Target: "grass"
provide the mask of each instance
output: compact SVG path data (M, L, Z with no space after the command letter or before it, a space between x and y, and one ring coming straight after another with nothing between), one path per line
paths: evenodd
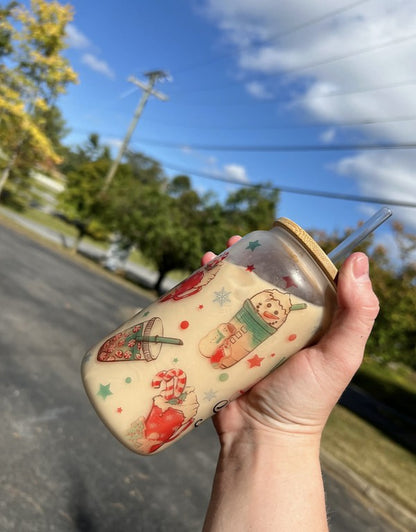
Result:
M323 449L349 467L360 476L388 496L402 504L406 508L416 514L416 459L415 455L393 442L382 433L356 415L341 406L337 406L331 415L324 432L322 443Z
M75 238L77 234L77 229L59 218L33 208L27 208L21 215L30 220L71 238ZM149 269L154 269L155 267L153 263L143 256L139 249L133 249L129 258L129 261L145 267ZM85 242L96 246L100 248L104 251L110 246L107 242L99 241L93 239L87 236L82 240ZM190 273L178 270L174 270L169 273L169 277L174 280L179 281L185 278Z
M412 417L416 416L416 372L409 368L400 364L382 365L372 358L365 358L365 359L359 371L354 378L353 382L365 390L375 398L389 406L398 410L402 413Z

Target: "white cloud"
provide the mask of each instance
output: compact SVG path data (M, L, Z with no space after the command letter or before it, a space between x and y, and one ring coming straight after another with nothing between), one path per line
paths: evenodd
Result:
M283 2L268 0L205 0L206 11L222 32L223 36L236 50L241 75L247 89L251 84L253 96L260 90L259 79L267 81L268 90L276 92L283 82L289 87L296 87L296 96L286 109L303 113L315 120L329 124L320 141L329 142L337 135L354 141L401 143L416 141L416 112L414 61L416 53L416 36L414 22L416 15L416 2L412 0L369 0L355 3L351 9L342 9L349 5L345 0L333 0L329 3L295 0ZM351 157L341 158L335 167L341 175L347 175L355 180L362 194L409 201L416 200L416 182L414 171L416 167L416 151L391 151L363 152ZM416 217L412 209L395 209L395 217L416 229ZM342 128L341 123L351 124L348 129ZM324 16L337 11L336 16Z
M115 78L114 72L106 61L97 57L97 49L85 35L73 24L68 24L66 29L67 41L68 47L84 51L81 57L81 62L94 71L99 73L111 79Z
M327 129L320 135L320 140L325 143L329 143L333 141L335 139L336 133L336 129L332 127Z
M363 152L355 156L343 158L337 163L337 169L340 174L354 178L358 181L363 194L384 199L387 206L390 199L406 202L416 202L415 169L416 159L412 152L389 152ZM399 218L411 229L416 230L415 208L393 207L395 219Z
M90 53L84 53L81 59L82 63L86 65L95 71L102 74L111 79L114 79L115 75L113 71L105 61L98 58L94 55Z
M76 26L72 24L68 24L66 28L67 42L68 46L72 48L80 49L84 49L89 48L91 44L89 40L80 30L76 28Z
M265 100L273 97L272 93L262 84L257 81L253 81L246 84L246 89L248 93L257 99Z
M239 183L248 183L249 181L246 170L243 166L236 164L226 164L223 169L223 173L225 177Z

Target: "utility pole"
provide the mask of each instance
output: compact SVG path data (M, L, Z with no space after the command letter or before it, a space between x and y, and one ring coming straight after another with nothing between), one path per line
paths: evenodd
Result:
M156 96L160 100L164 101L169 100L167 96L153 89L154 86L157 81L168 77L167 73L161 70L155 70L144 74L148 79L148 83L146 84L138 80L132 76L128 77L128 81L138 86L144 91L135 112L132 120L123 141L116 158L113 162L107 174L102 188L99 193L99 197L102 197L107 191L114 177L121 160L125 152L132 135L136 127L138 121L150 95Z

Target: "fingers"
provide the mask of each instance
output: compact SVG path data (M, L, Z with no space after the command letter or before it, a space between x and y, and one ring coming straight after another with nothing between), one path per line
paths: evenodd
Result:
M201 259L201 265L203 265L203 266L213 259L216 255L213 252L209 251L204 254Z
M227 247L229 247L231 246L240 240L242 237L238 235L232 235L234 236L230 237L227 243Z
M373 291L371 281L369 277L369 265L367 256L362 253L353 253L345 262L340 270L338 280L338 307L329 331L316 346L321 352L323 361L329 371L338 373L342 373L346 385L360 365L363 356L366 343L379 310L378 299Z
M216 256L213 252L209 251L208 250L203 256L201 260L201 265L205 265L206 264ZM241 239L241 236L237 235L233 235L235 236L230 237L228 241L227 242L227 247L231 246Z

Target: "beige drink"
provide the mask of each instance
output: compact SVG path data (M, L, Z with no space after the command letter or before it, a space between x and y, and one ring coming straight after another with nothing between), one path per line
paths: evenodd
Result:
M322 306L314 304L265 281L258 276L254 265L238 266L227 261L225 252L214 261L199 270L183 283L139 313L97 345L84 357L82 372L85 386L90 399L100 416L113 433L129 448L141 454L150 454L164 448L225 406L318 335L328 317ZM289 287L296 283L288 276L283 278Z

